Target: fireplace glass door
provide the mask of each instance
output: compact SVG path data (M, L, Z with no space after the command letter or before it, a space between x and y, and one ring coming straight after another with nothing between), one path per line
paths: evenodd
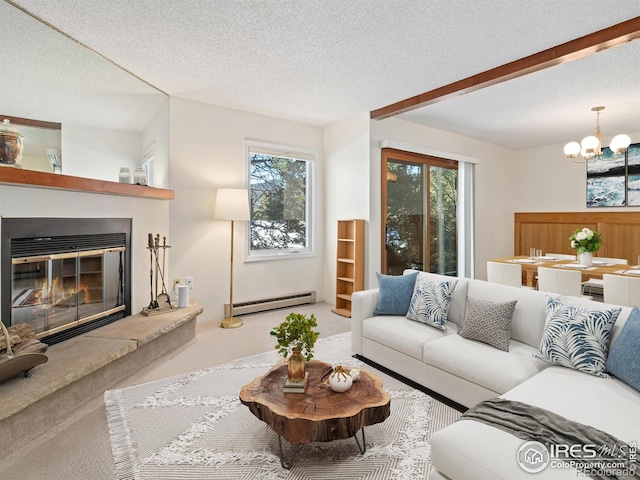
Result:
M42 337L109 315L124 308L124 263L125 247L16 258L12 258L11 290L12 294L11 315L11 324L27 323L34 327L37 337Z

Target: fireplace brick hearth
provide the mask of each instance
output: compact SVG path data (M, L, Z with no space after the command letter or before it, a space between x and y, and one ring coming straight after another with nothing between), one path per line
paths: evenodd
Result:
M204 311L200 305L192 301L188 307L152 317L136 314L54 345L47 350L48 362L33 369L29 378L19 376L3 382L0 389L0 448L0 458L4 458L62 422L84 405L102 395L104 391L115 386L144 367L184 345L195 337L196 318Z

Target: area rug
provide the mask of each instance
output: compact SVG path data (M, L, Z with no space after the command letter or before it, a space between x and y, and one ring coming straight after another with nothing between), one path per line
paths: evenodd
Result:
M349 332L320 340L316 343L315 358L333 364L366 369L380 376L391 398L391 415L382 423L366 427L366 452L361 455L353 439L305 445L301 447L291 470L281 468L277 435L263 422L254 417L246 406L239 402L238 394L241 387L270 369L279 359L275 351L244 358L231 363L141 385L105 392L105 401L117 479L258 479L262 480L289 479L324 480L334 478L371 480L382 479L413 480L427 477L430 470L430 437L432 433L454 422L460 415L458 411L352 357ZM284 443L286 454L290 454L294 447Z

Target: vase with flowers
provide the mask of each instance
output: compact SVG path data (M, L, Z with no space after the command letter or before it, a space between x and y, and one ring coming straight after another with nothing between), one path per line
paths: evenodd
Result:
M319 332L313 330L317 325L316 317L312 314L308 317L303 314L295 313L290 313L280 325L271 330L270 335L276 337L278 343L275 347L279 354L288 359L288 376L289 380L302 380L305 376L305 363L313 357L313 348L319 336Z
M601 236L599 232L586 228L581 229L576 229L573 234L569 239L571 243L572 248L577 249L578 259L579 263L588 266L592 266L592 260L593 252L598 251L601 245Z

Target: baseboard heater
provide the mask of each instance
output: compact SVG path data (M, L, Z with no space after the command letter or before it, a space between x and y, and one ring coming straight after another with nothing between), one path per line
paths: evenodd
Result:
M268 311L288 307L316 303L316 291L308 291L276 297L260 299L246 302L233 303L233 315L237 316ZM229 304L224 304L224 313L225 317L229 317Z

